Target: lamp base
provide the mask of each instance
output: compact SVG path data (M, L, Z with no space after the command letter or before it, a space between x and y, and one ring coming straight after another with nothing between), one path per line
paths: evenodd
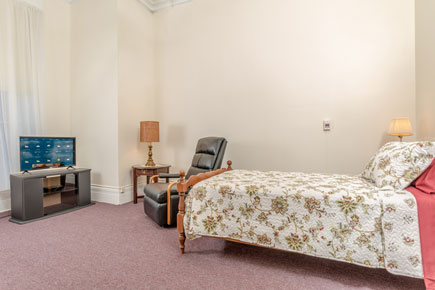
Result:
M148 156L148 160L146 164L144 165L147 167L155 167L156 165L153 160L152 157L152 144L150 141L148 148L149 146Z
M146 161L148 162L145 164L145 167L154 167L157 165L153 162Z

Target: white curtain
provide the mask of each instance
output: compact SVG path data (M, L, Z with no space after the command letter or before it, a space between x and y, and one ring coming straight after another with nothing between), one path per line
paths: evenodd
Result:
M41 92L43 51L42 47L43 25L43 11L25 1L13 0L0 0L0 191L4 190L9 188L9 173L19 171L19 136L37 135L40 131L40 98Z

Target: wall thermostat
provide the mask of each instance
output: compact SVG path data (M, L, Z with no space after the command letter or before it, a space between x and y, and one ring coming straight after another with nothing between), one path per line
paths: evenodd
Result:
M323 123L323 130L326 131L331 131L331 124L330 120L324 120Z

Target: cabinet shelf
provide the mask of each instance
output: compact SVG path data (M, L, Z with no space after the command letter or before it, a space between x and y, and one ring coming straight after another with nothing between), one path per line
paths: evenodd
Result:
M78 188L73 184L67 184L64 186L60 186L48 188L44 188L44 196L49 195L65 192L70 192L78 190Z

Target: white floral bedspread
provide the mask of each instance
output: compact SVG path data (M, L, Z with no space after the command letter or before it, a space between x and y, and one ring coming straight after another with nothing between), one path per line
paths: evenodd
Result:
M423 278L417 208L414 196L406 191L395 192L388 190L382 190L363 178L355 176L233 170L201 182L192 188L187 198L186 213L184 224L187 237L193 239L203 236L211 236L234 239L258 245L361 265L374 268L385 268L391 273L419 278Z

